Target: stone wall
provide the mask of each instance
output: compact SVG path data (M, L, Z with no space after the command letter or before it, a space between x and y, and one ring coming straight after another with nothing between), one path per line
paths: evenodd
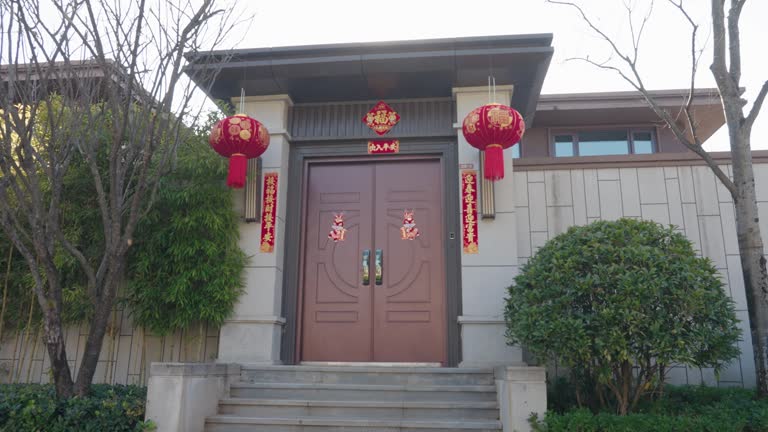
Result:
M721 274L726 292L732 297L745 339L740 342L741 356L722 371L718 378L711 369L672 368L668 375L671 382L678 383L738 386L753 386L755 381L755 372L752 347L750 341L747 308L738 249L732 199L706 166L625 167L592 169L573 169L552 167L541 170L522 164L515 166L514 192L505 189L504 193L515 195L517 222L517 249L521 266L550 238L565 231L569 226L586 224L598 220L610 220L622 217L641 218L674 225L689 237L701 254L711 259ZM755 164L755 170L762 231L768 234L768 164Z

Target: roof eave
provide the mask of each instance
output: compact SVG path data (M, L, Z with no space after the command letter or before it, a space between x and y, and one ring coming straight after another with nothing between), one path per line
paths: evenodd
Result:
M215 99L228 99L250 84L252 88L250 94L288 93L298 102L304 97L290 93L306 91L308 81L327 84L334 79L343 80L345 86L359 85L360 95L347 87L347 95L359 99L380 98L372 88L383 77L394 77L393 81L403 89L399 93L390 89L390 93L403 97L409 84L413 88L420 79L430 81L434 78L442 80L435 90L418 90L414 97L450 96L453 87L486 85L488 74L497 75L497 85L512 84L516 86L512 104L531 120L535 112L539 94L554 51L551 46L552 34L524 35L406 41L305 46L205 52L187 55L192 62L186 71L201 88L209 88L208 95ZM199 78L198 74L208 72L216 67L222 75L218 83ZM313 102L323 101L322 93L306 98ZM233 81L244 81L243 86Z

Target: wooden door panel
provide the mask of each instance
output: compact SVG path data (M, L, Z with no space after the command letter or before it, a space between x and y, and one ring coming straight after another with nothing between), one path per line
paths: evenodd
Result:
M376 248L382 249L384 258L383 283L379 286L374 286L373 297L374 322L373 329L375 341L373 355L375 361L412 362L436 362L445 363L445 286L444 267L441 170L440 161L411 161L378 164L376 168L374 214L378 218L374 226ZM403 240L400 233L405 209L414 211L414 221L421 234L414 240Z
M362 248L361 240L359 211L345 211L345 225L346 231L344 244L335 243L320 231L318 238L318 248L314 257L319 264L318 275L324 280L319 280L316 289L318 303L357 303L360 292L360 274L359 267L348 264L357 260L356 247L345 247L352 245ZM334 215L340 211L319 211L318 227L327 225L330 232L329 221L333 221ZM351 203L334 203L338 205ZM331 262L326 262L329 258Z
M305 361L370 361L372 357L372 341L371 286L362 285L361 255L363 250L372 248L373 204L372 198L374 166L364 164L318 164L310 166L307 183L306 225L303 230L305 249L303 285L302 336L301 359ZM328 238L335 214L344 212L345 240L336 242Z
M308 174L304 242L302 333L301 361L446 362L445 288L443 238L441 166L439 161L412 161L351 164L311 164ZM414 240L403 240L400 235L405 209L413 210L420 236ZM343 211L346 231L345 241L336 243L328 238L334 215ZM361 275L362 252L367 249L371 252L370 285L363 285ZM383 282L376 286L373 260L376 248L383 251Z
M420 218L426 221L432 220L429 208L412 206L407 209L412 210L417 216L417 227L420 232L420 236L414 240L402 240L400 231L402 224L404 209L399 208L389 209L388 213L389 219L388 230L386 238L387 242L385 250L390 251L397 251L398 261L404 264L387 266L385 270L387 278L386 295L389 303L406 302L431 302L431 285L433 281L430 276L430 263L434 255L431 251L430 238L436 235L431 231L440 227L418 224Z
M397 303L430 303L432 299L432 292L431 287L432 281L430 267L430 263L426 261L422 261L412 266L406 278L396 286L390 287L385 290L386 300L388 304Z

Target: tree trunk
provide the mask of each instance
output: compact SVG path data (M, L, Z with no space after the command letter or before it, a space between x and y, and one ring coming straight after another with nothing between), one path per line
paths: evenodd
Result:
M114 304L117 288L125 261L124 256L113 256L111 269L107 273L95 310L86 341L85 349L75 385L75 391L78 396L84 396L88 394L97 366L108 324Z
M627 415L629 409L631 394L632 368L632 364L628 361L623 361L621 365L621 369L620 373L621 383L618 383L621 385L620 396L618 402L618 409L619 415L623 416Z
M750 323L751 339L754 350L758 397L768 396L768 334L768 276L764 254L762 234L760 229L754 177L749 140L741 130L731 132L731 144L734 182L737 186L738 194L734 199L737 234Z
M45 343L51 363L53 378L57 396L61 398L70 398L73 394L73 381L66 353L60 314L47 310L44 315L44 323Z

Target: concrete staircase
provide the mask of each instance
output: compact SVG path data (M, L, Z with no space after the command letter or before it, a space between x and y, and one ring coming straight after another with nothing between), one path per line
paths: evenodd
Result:
M493 371L484 369L415 368L405 367L250 366L242 365L240 382L232 384L229 398L220 400L217 415L206 418L205 432L252 432L259 431L282 432L470 432L500 432L501 428Z

